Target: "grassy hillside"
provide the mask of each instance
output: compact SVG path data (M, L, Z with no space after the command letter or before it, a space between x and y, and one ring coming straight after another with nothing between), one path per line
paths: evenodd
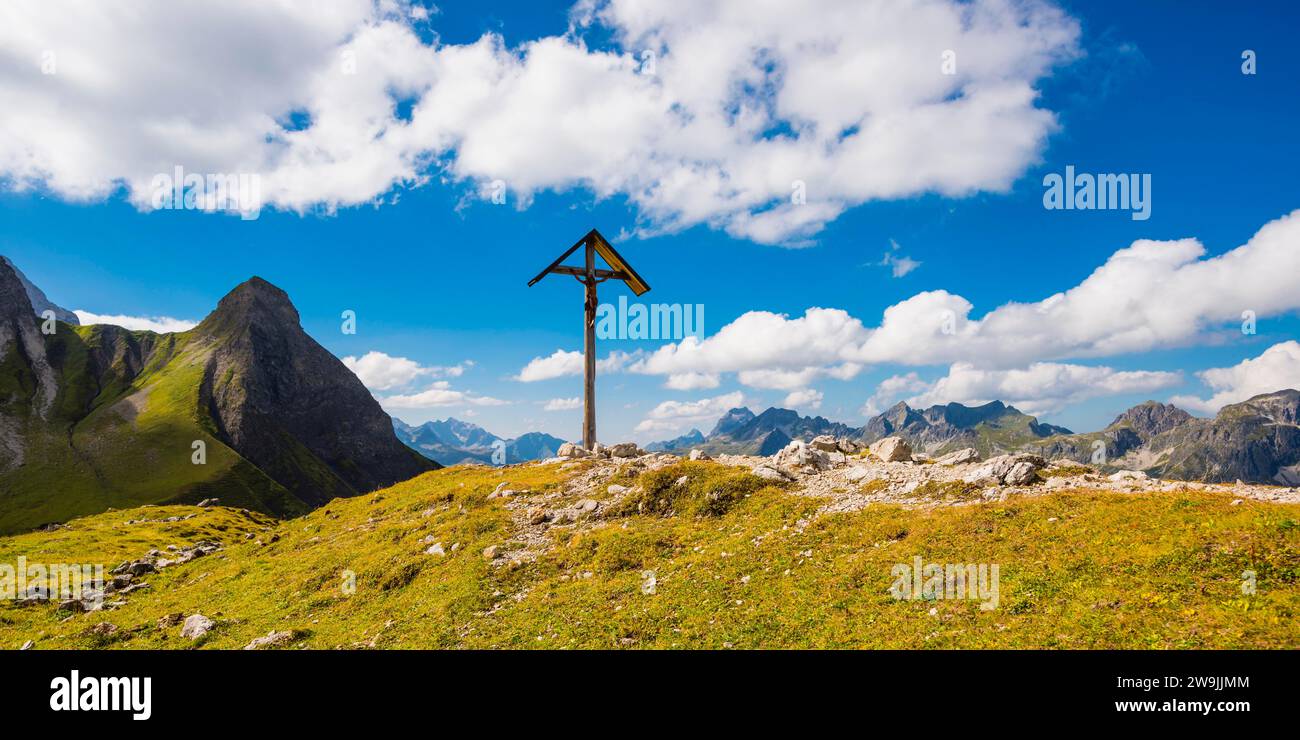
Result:
M1034 431L1033 425L1037 423L1036 418L1025 414L1008 412L1004 415L986 420L975 427L976 438L973 444L967 440L955 440L934 451L936 455L944 454L965 447L973 447L985 458L1033 447L1045 439Z
M199 403L199 389L209 349L186 334L156 335L146 332L129 333L134 340L154 342L147 364L134 375L122 367L121 346L128 332L100 326L61 326L48 340L47 350L52 365L59 370L58 393L47 421L30 416L26 424L24 465L0 474L0 533L18 531L114 507L123 508L151 503L190 502L217 495L227 504L288 515L304 512L307 506L216 438L209 416ZM17 352L10 352L0 367L0 393L13 386L7 397L28 397L36 380ZM90 352L118 353L118 361L99 377L87 370ZM206 464L193 463L193 442L202 440L206 447Z
M238 648L272 630L292 632L294 646L317 648L688 648L839 647L906 648L1297 648L1300 639L1300 505L1267 504L1196 491L1143 495L1068 491L1002 502L915 510L886 504L851 513L817 514L823 500L779 490L734 467L685 462L614 482L637 485L637 492L563 525L529 525L538 505L554 511L590 493L569 492L564 480L588 469L533 465L502 469L454 468L434 472L372 495L337 500L301 518L279 522L229 509L168 506L107 513L77 520L68 529L0 538L0 561L105 562L109 567L152 549L216 538L225 550L147 577L152 588L132 593L123 608L67 618L49 606L0 605L0 647L13 648L32 638L39 648ZM1000 568L999 608L983 612L975 601L897 601L889 595L892 567L918 556L937 563L997 563ZM156 626L164 614L197 612L218 620L218 627L198 644L179 637L179 628ZM504 498L488 496L502 483L531 493ZM121 628L108 638L85 632L99 621ZM175 523L125 523L192 513L198 516ZM1256 594L1242 594L1242 572L1256 573ZM426 554L431 543L441 543L446 555ZM502 555L491 561L482 552L494 545Z

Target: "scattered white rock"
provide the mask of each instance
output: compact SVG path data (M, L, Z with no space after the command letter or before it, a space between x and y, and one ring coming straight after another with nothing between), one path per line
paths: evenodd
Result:
M1008 485L1027 485L1035 481L1038 477L1036 472L1037 468L1031 462L1021 461L1015 463L1005 476L1003 482Z
M864 466L856 466L849 469L845 475L846 479L850 482L857 483L869 479L875 479L879 477L875 472Z
M215 621L201 614L196 613L189 616L185 619L181 631L181 637L193 640L197 640L205 635L215 627Z
M703 461L712 460L713 458L704 451L697 449L692 449L689 454L689 460L696 461Z
M833 465L826 452L815 448L801 440L795 440L771 457L773 462L778 467L808 473L813 473L828 469Z
M559 458L573 459L589 457L590 453L582 447L571 442L564 442L556 453Z
M964 448L944 455L938 458L934 463L949 466L979 462L981 457L978 451L972 448Z
M759 465L752 469L753 474L762 479L778 482L787 482L793 480L793 476L775 468L765 465Z
M891 462L910 461L913 452L909 444L901 437L894 436L881 439L872 444L869 449L872 454L884 461Z
M834 436L830 435L820 435L813 438L808 445L814 449L827 452L840 452L838 442Z
M1130 470L1121 470L1109 476L1108 479L1115 482L1132 481L1141 481L1148 480L1149 476L1144 471Z
M640 456L645 453L633 442L625 442L612 445L608 448L609 456L617 458L631 458Z
M862 451L863 445L856 441L846 438L838 438L837 443L838 450L847 455L854 455Z
M429 555L444 556L446 552L441 542L432 545L424 552Z
M265 636L253 639L248 645L244 646L243 650L256 650L269 647L277 647L288 643L292 641L292 633L284 631L272 631Z
M1046 466L1046 462L1041 456L1030 454L1014 454L993 457L962 477L965 482L989 485L1024 485L1036 478L1036 471ZM1008 481L1009 477L1016 482Z
M116 634L120 629L117 625L107 622L100 622L85 629L84 634L101 637L108 637Z
M612 484L607 487L607 492L611 494L617 495L625 493L631 490L629 487L616 484Z

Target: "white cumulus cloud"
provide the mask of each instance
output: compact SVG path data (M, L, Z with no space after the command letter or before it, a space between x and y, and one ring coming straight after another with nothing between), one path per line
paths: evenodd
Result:
M196 326L198 322L161 316L151 317L142 317L123 315L107 315L97 314L82 310L73 311L82 325L105 324L116 325L131 330L142 330L160 333L169 333L186 331Z
M744 404L744 394L738 391L733 393L692 401L668 401L662 402L652 409L634 430L640 433L652 432L657 433L672 432L699 426L711 426L726 411Z
M383 407L395 409L416 409L455 406L493 406L508 405L508 401L458 390L452 389L447 381L437 381L424 391L407 394L399 394L377 397Z
M392 356L378 351L371 351L359 357L353 356L346 356L340 359L367 387L373 390L385 391L404 387L423 377L460 377L468 367L474 366L471 360L452 366L424 366L408 358Z
M548 400L544 405L544 411L562 411L578 409L582 407L582 400L578 397L570 398L557 398Z
M534 382L553 379L571 375L581 375L584 371L584 354L576 351L555 350L550 356L533 358L513 379L522 382ZM602 359L597 359L596 368L599 373L609 373L622 371L639 354L614 351Z
M716 388L720 383L720 376L716 373L700 373L693 372L669 375L664 385L667 388L675 390L695 390Z
M68 199L99 199L123 189L138 208L153 208L153 177L182 165L190 173L256 173L264 204L302 212L381 201L396 188L449 180L480 190L499 179L521 207L538 191L582 188L598 198L626 196L638 210L646 233L703 224L761 242L801 244L846 209L863 202L933 193L954 196L1007 189L1040 154L1057 117L1038 105L1038 85L1056 66L1077 56L1078 23L1046 0L917 0L818 0L813 3L757 3L741 0L581 0L568 33L507 44L494 32L465 44L424 43L416 27L436 28L438 18L401 0L337 0L327 3L274 3L256 0L188 4L159 0L95 4L70 12L60 1L16 0L0 4L0 100L0 180L17 189L40 187ZM956 75L939 73L947 51L956 53Z
M824 395L822 392L814 389L802 389L791 392L787 395L783 401L783 405L788 408L803 410L815 410L820 408Z
M878 324L871 325L839 308L814 307L795 317L763 311L748 311L703 340L693 337L663 346L631 363L629 371L665 375L735 373L740 383L758 388L796 389L823 375L847 380L865 366L891 364L918 367L956 365L1003 370L1026 369L1036 363L1127 355L1207 341L1222 326L1239 321L1244 310L1262 317L1300 310L1300 291L1296 290L1294 276L1300 273L1300 211L1265 224L1247 243L1212 258L1195 238L1170 241L1139 240L1119 250L1077 286L1031 303L1010 302L976 318L972 302L944 290L924 291L886 308ZM1035 372L1048 372L1056 365L1045 364Z
M873 393L859 411L865 416L874 416L901 400L930 389L931 384L925 381L914 371L904 374L891 376L878 383Z
M1214 393L1208 398L1187 395L1175 396L1170 402L1185 408L1214 414L1224 406L1246 400L1254 396L1286 389L1300 389L1300 342L1289 340L1271 346L1257 357L1246 359L1234 366L1209 369L1196 373Z

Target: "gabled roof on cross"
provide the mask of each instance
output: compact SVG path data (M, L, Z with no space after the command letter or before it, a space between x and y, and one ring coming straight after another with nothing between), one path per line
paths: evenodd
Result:
M583 237L528 283L529 288L550 273L573 275L583 277L587 274L585 268L563 266L562 262L580 247L589 244L613 270L594 270L595 276L602 279L618 279L624 281L635 295L639 296L650 290L649 286L632 267L594 227Z

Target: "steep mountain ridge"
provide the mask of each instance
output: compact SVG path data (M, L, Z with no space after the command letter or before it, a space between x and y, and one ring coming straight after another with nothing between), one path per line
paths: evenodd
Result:
M869 443L890 435L904 436L918 450L936 454L962 447L975 447L988 456L1009 451L1036 440L1070 432L1064 428L1042 423L999 401L972 407L954 403L918 411L901 402L871 419L862 427L856 428L818 416L805 417L792 410L772 407L755 416L748 408L731 409L721 417L711 433L696 442L687 437L652 444L646 448L680 452L697 447L711 454L771 455L796 439L807 441L822 434L856 439Z
M729 410L720 417L709 434L709 438L728 433L754 419L754 414L748 407L737 407Z
M221 498L225 503L284 516L301 513L336 496L356 495L438 467L401 445L390 428L388 418L353 374L300 329L297 312L282 291L256 277L233 290L199 326L189 332L160 334L104 325L78 326L58 322L50 335L42 334L18 274L6 263L0 265L0 532L29 528L115 507Z
M0 255L0 261L7 265L15 274L23 287L33 311L37 315L43 315L45 311L51 311L56 320L73 325L79 325L80 321L75 313L56 304L49 300L45 293L28 279L26 275L7 257Z
M1117 462L1120 466L1131 461L1145 463L1144 469L1163 477L1191 480L1222 481L1274 482L1286 485L1300 484L1300 426L1296 423L1300 414L1300 391L1288 389L1253 397L1243 402L1223 407L1213 419L1192 419L1154 435L1144 446L1143 450Z
M755 416L748 408L731 409L719 421L712 432L699 447L710 454L722 453L768 455L772 454L789 444L792 439L808 439L823 434L842 436L853 434L855 430L846 425L830 421L822 417L802 417L794 410L772 407Z
M1112 429L1127 427L1131 429L1144 441L1194 419L1191 414L1173 405L1154 401L1147 401L1127 410L1118 416L1107 428Z
M391 421L357 377L299 327L299 316L285 292L256 276L242 284L221 300L216 310L192 331L200 341L210 341L215 348L206 366L200 388L200 403L207 407L223 441L230 445L309 505L318 506L335 497L353 495L413 476L426 470L392 432Z
M956 403L938 405L922 410L916 410L901 402L873 418L860 430L860 440L869 443L884 437L895 435L905 437L914 448L930 454L938 454L965 447L975 448L987 456L1013 451L1036 440L1060 434L1071 434L1069 429L1041 423L1037 419L999 401L994 401L978 406L968 406Z

